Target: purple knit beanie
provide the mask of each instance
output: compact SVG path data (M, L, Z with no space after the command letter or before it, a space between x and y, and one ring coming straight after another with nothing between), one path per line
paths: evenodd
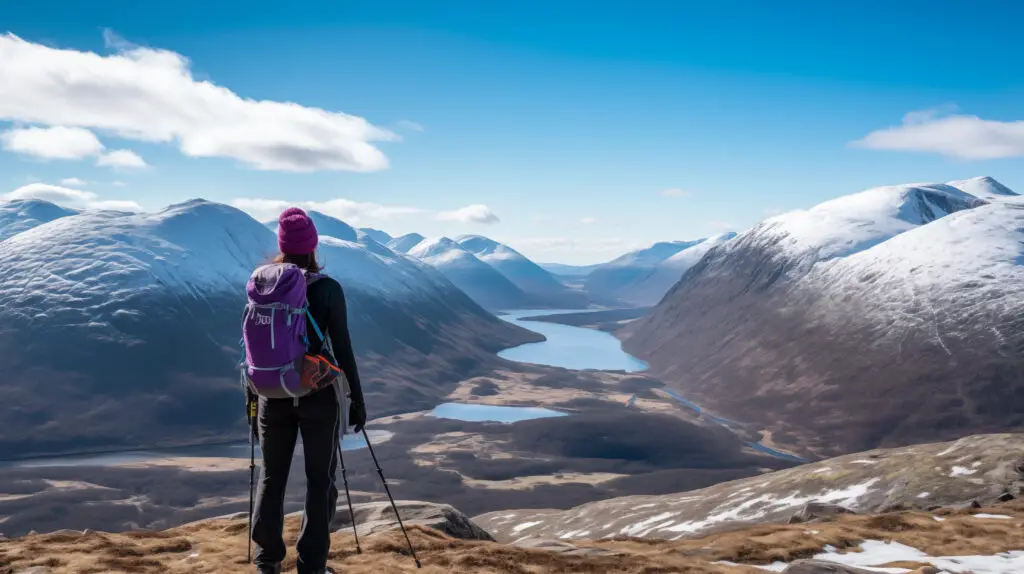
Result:
M301 209L293 207L286 210L280 215L278 223L278 244L280 252L287 255L303 255L313 253L318 245L318 235L315 225L309 216Z

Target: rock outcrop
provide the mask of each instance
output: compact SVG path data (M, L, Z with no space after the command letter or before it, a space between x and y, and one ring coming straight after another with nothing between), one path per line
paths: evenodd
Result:
M824 516L825 503L860 513L943 507L968 507L973 501L986 506L1021 492L1024 469L1024 434L973 435L950 443L937 443L872 451L839 457L755 477L737 480L690 492L669 495L624 497L591 503L568 510L524 510L491 512L473 519L500 541L513 541L536 537L568 540L631 537L672 539L691 538L752 524L788 522L799 511L806 512L805 521Z
M417 526L432 528L454 538L465 540L494 541L493 537L464 514L450 505L418 501L396 501L402 521L406 528ZM346 504L339 504L330 528L335 532L351 532L353 513L358 533L362 536L375 534L399 528L399 523L391 506L388 501L354 504L351 514Z

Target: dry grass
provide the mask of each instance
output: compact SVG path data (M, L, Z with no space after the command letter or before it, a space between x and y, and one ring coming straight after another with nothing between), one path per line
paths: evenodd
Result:
M933 555L983 555L1024 548L1024 504L1012 502L985 510L939 511L946 520L937 522L931 513L899 512L869 516L844 515L832 522L791 525L758 525L697 539L673 542L641 539L624 539L578 543L582 546L614 551L611 556L571 556L492 543L455 540L433 530L416 528L410 531L425 573L458 572L517 574L550 573L662 573L677 572L737 574L761 572L753 568L718 565L715 561L760 564L811 557L827 545L851 549L866 539L898 541ZM56 573L214 573L250 571L246 563L246 525L244 521L214 520L161 532L133 532L121 534L58 532L0 541L0 573L6 574L34 566L44 566ZM330 564L346 573L383 574L416 570L401 535L395 532L363 539L363 554L357 554L349 532L333 534ZM293 548L299 520L289 519L285 536ZM1011 520L972 517L978 512L1011 515ZM294 552L285 564L287 571L294 571Z

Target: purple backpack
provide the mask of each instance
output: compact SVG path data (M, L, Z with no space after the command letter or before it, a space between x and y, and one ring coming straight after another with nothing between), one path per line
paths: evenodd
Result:
M309 313L307 299L307 285L321 276L311 275L308 280L302 269L292 264L278 263L260 266L252 273L246 288L248 299L242 325L245 358L242 368L243 383L257 395L267 398L300 398L318 389L309 385L309 377L303 382L303 372L308 344L306 333L307 320L311 321L318 336L323 340L322 333Z

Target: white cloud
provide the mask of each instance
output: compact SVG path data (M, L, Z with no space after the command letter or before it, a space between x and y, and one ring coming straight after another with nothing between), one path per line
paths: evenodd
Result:
M55 126L47 128L34 127L11 129L0 134L0 141L4 150L45 159L55 159L74 160L98 154L105 148L99 139L89 130L77 127ZM0 101L5 97L0 92ZM5 64L0 61L0 69Z
M787 212L789 210L779 207L770 207L764 209L763 213L765 217L773 217Z
M976 116L966 115L941 115L948 107L905 114L901 125L873 131L863 138L849 144L854 147L883 150L929 152L966 160L982 160L1024 156L1024 121L1002 121L984 120Z
M400 130L409 131L420 132L424 131L425 127L420 123L409 120L401 120L396 123L396 129Z
M125 182L121 181L115 181L111 182L111 185L118 187L126 187L127 185Z
M84 186L88 184L88 182L76 177L66 178L60 181L61 185L70 186Z
M444 211L437 213L436 219L443 221L453 221L463 223L492 224L498 223L501 221L496 214L485 205L479 204L474 204L450 211Z
M661 191L660 195L664 197L691 197L694 193L691 191L678 188L669 188Z
M374 126L361 117L285 102L248 99L210 81L195 80L187 58L172 51L132 46L108 33L106 43L119 51L110 55L56 48L23 40L12 34L0 35L0 86L14 86L18 88L0 90L0 120L95 129L126 139L174 144L186 156L231 158L260 170L304 171L329 170L373 171L387 168L387 158L371 142L397 140L396 134Z
M96 193L70 188L41 183L32 183L18 188L2 197L7 200L26 199L37 199L47 201L68 207L94 209L112 209L126 211L142 211L141 206L133 201L109 200L100 200Z
M584 217L580 219L580 223L588 225L593 224L597 222L597 219L594 217Z
M350 224L357 225L374 221L393 219L398 217L422 213L424 210L418 208L405 206L390 206L367 202L357 202L345 199L336 199L322 202L308 201L292 202L281 200L254 198L238 198L231 201L231 205L248 213L260 221L275 220L285 208L296 206L308 211L317 211L345 221Z
M139 169L148 167L148 165L141 156L130 150L124 149L109 152L104 154L98 158L96 164L99 166Z

